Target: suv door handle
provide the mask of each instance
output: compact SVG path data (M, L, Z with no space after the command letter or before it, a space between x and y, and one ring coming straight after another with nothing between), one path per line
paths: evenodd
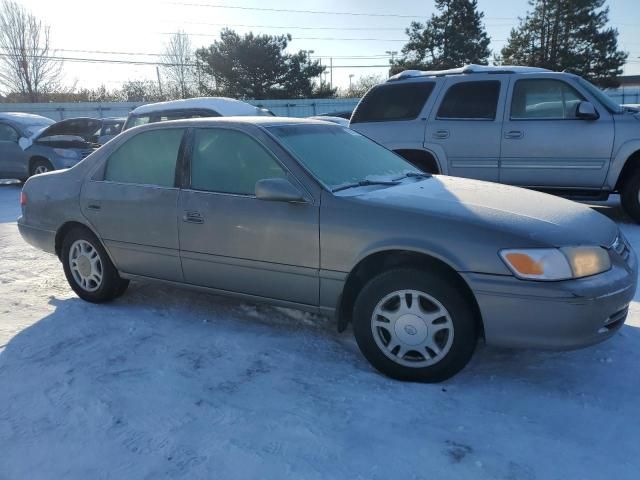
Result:
M435 132L434 132L432 136L437 139L444 139L449 138L450 132L447 130L439 130Z
M95 211L99 211L101 209L101 205L96 203L92 203L94 204L89 204L87 205L87 209Z
M200 213L201 212L195 211L185 211L183 217L183 221L189 223L202 224L204 223L204 219Z
M524 135L523 131L511 130L513 131L509 131L505 132L504 137L508 139L518 139L523 137Z

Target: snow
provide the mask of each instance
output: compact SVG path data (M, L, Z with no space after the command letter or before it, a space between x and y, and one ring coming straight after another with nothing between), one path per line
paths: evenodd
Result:
M108 305L93 305L77 299L67 286L58 260L24 244L17 231L19 185L1 185L0 194L0 479L214 478L317 479L637 479L640 466L638 454L640 407L640 308L634 301L627 325L610 341L578 352L546 352L499 350L480 346L470 365L454 379L436 386L395 382L376 373L360 354L350 332L337 334L332 319L151 284L134 283L124 297ZM630 241L640 249L640 229L624 217L614 200L598 209L620 223Z
M242 116L259 115L261 112L259 108L244 102L234 99L223 97L202 97L197 98L169 101L149 104L138 107L132 111L132 115L141 115L161 111L192 109L212 109L224 116Z

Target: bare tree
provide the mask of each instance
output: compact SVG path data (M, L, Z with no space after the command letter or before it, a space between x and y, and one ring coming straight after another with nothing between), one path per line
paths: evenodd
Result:
M172 36L165 49L162 59L164 66L165 73L169 81L169 88L175 89L177 94L181 98L188 98L192 94L194 85L196 81L195 60L193 53L191 41L188 35L182 31L179 31Z
M61 62L52 58L53 54L50 43L50 27L44 24L22 6L12 0L1 0L0 5L0 85L10 94L17 94L31 102L37 102L42 94L56 89L59 85L62 66Z

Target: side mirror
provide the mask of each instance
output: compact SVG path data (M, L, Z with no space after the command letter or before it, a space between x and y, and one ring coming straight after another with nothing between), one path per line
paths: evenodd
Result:
M257 199L268 201L293 202L304 202L305 200L303 196L298 189L287 180L282 178L270 178L260 180L256 183L255 190L255 194Z
M578 105L576 113L577 118L587 120L595 120L599 118L599 115L595 108L593 104L587 101L581 101Z
M18 144L23 151L25 150L32 145L32 141L29 139L25 137L21 137L18 141Z

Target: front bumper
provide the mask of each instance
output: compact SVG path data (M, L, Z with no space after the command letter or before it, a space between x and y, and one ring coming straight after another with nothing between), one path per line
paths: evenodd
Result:
M609 271L587 278L557 282L546 282L524 281L511 276L505 276L468 273L463 275L474 293L483 319L486 343L490 345L508 347L552 349L560 350L580 348L606 340L622 327L627 315L628 307L636 292L638 272L638 262L634 252L630 251L628 258L624 259L612 252L612 267Z

